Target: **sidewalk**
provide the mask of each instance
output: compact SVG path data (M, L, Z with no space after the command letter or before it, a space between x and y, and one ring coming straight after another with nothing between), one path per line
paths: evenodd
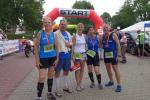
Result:
M15 90L22 81L32 70L34 68L33 57L27 58L25 57L24 53L12 53L14 54L10 54L4 57L3 60L0 60L0 100L6 100L11 93Z
M70 73L71 85L71 86L74 91L74 93L70 94L64 93L63 97L61 98L57 98L57 100L150 100L150 58L145 60L135 57L136 56L127 55L128 60L127 64L120 64L121 76L122 77L123 89L122 93L118 93L114 92L116 84L114 86L107 88L105 86L103 90L100 90L97 88L96 87L92 89L89 86L90 83L87 72L87 68L85 66L85 70L83 84L85 88L86 89L82 92L77 92L75 89L75 83L74 72ZM37 74L37 69L33 69L31 73L26 77L16 89L9 97L8 100L35 100L36 94L36 87L38 72ZM104 85L108 80L107 74L102 60L100 65L100 67L102 75L102 84ZM43 100L48 100L44 98L46 97L47 87L45 83L45 86L43 94ZM55 86L54 84L53 91L55 90ZM96 82L96 78L95 76L95 80ZM62 79L61 82L62 84Z

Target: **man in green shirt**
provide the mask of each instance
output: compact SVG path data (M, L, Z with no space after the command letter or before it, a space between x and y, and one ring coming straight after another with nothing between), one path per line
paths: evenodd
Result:
M139 30L137 31L138 35L138 41L139 39L138 49L138 55L141 56L143 55L143 48L145 40L144 36L144 32L142 32Z

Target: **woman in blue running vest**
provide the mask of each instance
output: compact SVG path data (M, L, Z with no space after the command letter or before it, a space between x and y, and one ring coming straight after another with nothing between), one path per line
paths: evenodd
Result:
M121 92L122 88L121 85L120 72L118 64L119 58L121 54L120 51L120 44L118 38L116 34L112 32L110 32L110 28L111 29L109 25L105 24L103 27L103 31L104 33L102 37L102 44L104 51L104 61L108 75L108 76L110 80L107 84L105 84L106 87L114 85L112 73L111 69L111 65L115 73L115 75L117 82L117 87L115 91L117 92Z
M44 87L44 83L46 76L47 69L48 71L47 78L48 76L47 82L48 90L47 97L51 99L52 100L56 100L55 96L52 93L53 77L54 71L54 67L58 62L59 57L57 53L55 52L58 52L58 41L51 29L51 25L52 23L50 18L43 18L43 26L44 30L40 31L37 35L35 45L35 59L36 67L38 68L39 72L39 77L37 85L37 96L36 100L42 100L42 92Z
M94 69L95 73L97 78L98 84L99 89L102 89L103 88L101 82L101 74L99 68L99 64L100 66L99 61L100 63L98 51L100 44L99 38L97 34L95 34L95 31L93 26L90 26L88 30L89 33L87 37L87 45L88 49L87 53L87 57L88 73L89 77L91 81L91 83L90 87L93 88L95 85L94 78L92 70Z

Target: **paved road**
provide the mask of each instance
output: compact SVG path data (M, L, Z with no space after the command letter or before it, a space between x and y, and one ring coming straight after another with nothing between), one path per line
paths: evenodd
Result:
M87 67L85 70L83 85L84 85L85 89L83 92L76 92L75 89L75 82L74 73L70 73L70 81L71 85L70 85L74 91L74 93L70 94L64 93L63 97L61 98L57 98L57 100L150 100L150 58L138 58L134 56L128 55L127 56L128 60L127 64L120 64L121 73L123 86L123 91L122 93L118 93L114 92L115 86L107 88L105 86L103 90L100 90L96 87L92 89L88 87L90 83L87 72ZM8 98L8 100L35 100L36 92L36 85L38 73L36 68L34 68L22 81L16 89ZM17 58L20 58L20 63L24 63L19 65L23 67L27 66L31 66L31 70L34 66L33 64L34 60L33 57L32 57L28 59L17 56ZM105 84L108 80L107 74L102 60L100 68L102 73L102 83ZM47 89L45 84L45 87L43 95L44 100L45 100L46 94ZM16 73L18 73L22 70L20 68L19 72L18 69ZM53 90L54 91L55 89L55 84ZM17 61L18 60L14 60L13 62ZM6 100L4 99L0 99L1 100ZM2 64L1 62L0 66ZM4 86L2 85L0 85L0 86ZM23 58L23 62L22 60ZM0 82L1 84L1 80Z
M33 58L25 58L24 54L23 53L19 54L21 53L16 53L9 55L3 58L3 60L0 60L0 100L5 100L16 88L25 77L31 72L34 67L33 62Z

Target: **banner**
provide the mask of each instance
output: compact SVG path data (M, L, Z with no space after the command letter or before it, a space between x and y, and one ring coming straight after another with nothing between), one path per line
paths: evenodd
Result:
M150 23L146 23L144 24L144 28L145 28L149 27L150 29Z
M18 51L19 51L19 40L10 40L6 41L1 41L0 44L0 56L4 55Z
M0 41L0 56L3 55L3 41Z
M60 16L74 16L85 17L89 17L90 13L90 10L78 9L65 9L61 8L59 12L60 14Z
M95 24L96 31L98 32L98 30L102 27L103 23L102 17L101 19L100 17L94 10L90 9L91 10L83 9L75 9L61 8L55 8L45 16L51 18L52 22L53 21L56 19L58 18L56 17L64 17L79 18L87 18Z

